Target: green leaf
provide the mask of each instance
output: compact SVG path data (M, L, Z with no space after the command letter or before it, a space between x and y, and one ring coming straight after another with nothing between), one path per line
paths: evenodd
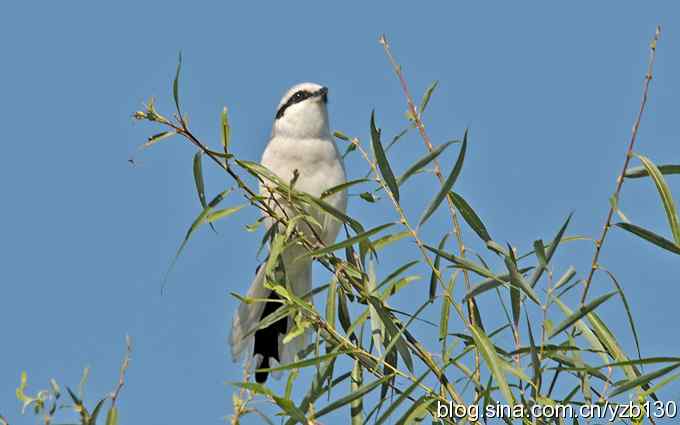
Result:
M614 291L596 298L587 304L582 306L553 329L549 336L551 338L565 330L602 304L618 292Z
M107 414L106 423L106 425L117 425L118 423L118 411L116 407L115 406L110 408Z
M456 141L449 141L437 147L430 152L426 155L421 158L408 168L397 180L397 184L400 186L404 184L407 180L426 166L435 159L450 145Z
M680 367L680 363L677 363L654 372L647 373L636 378L623 381L616 384L609 396L609 397L613 397L634 388L646 386L653 380L665 375L679 367Z
M234 207L226 208L215 211L208 214L206 218L206 222L212 223L218 220L229 216L238 211L246 206L244 203L243 205L239 205Z
M304 368L310 366L315 366L327 361L333 359L339 355L349 354L353 352L352 350L344 350L340 351L336 351L313 358L299 361L275 367L258 369L255 371L262 372L273 372Z
M508 249L509 255L504 258L505 263L510 275L510 282L513 287L523 292L533 301L540 306L541 302L537 294L529 284L519 272L513 252L511 247L508 244ZM520 318L516 317L516 321ZM519 302L518 298L517 302Z
M426 90L418 108L418 114L421 115L423 114L430 100L431 96L433 92L436 88L438 84L438 81L434 81Z
M178 134L174 131L165 131L153 135L149 137L145 143L143 144L141 148L145 149L158 142L164 139L172 136L176 134Z
M399 202L399 188L384 151L380 139L380 130L377 129L375 123L374 110L371 115L371 119L370 124L372 145L375 157L381 174L386 184L397 202Z
M180 50L178 57L178 63L176 71L176 75L173 82L173 98L176 106L177 112L182 123L184 122L181 114L179 98L179 79L181 70L182 62L182 54Z
M510 274L505 274L503 275L499 275L492 278L486 279L473 287L463 298L460 302L466 302L470 298L475 297L480 294L492 289L499 287L497 286L505 285L509 284L510 280ZM517 270L520 273L524 273L532 269L528 267Z
M441 256L437 253L433 264L433 268L430 279L429 293L429 297L432 302L436 296L437 283L438 279L437 276L437 272L439 272ZM446 242L449 236L449 233L445 233L438 245L438 251L443 251Z
M394 375L388 375L369 383L363 385L355 391L339 399L317 411L314 418L319 418L362 397L383 383L393 378Z
M476 346L487 364L492 375L498 385L501 392L509 405L514 406L515 402L512 392L511 392L504 373L502 369L501 361L496 352L491 342L486 335L480 328L473 324L470 325L470 330Z
M619 283L615 276L609 271L600 267L601 270L605 271L610 278L617 289L621 297L628 319L634 339L635 344L637 350L638 358L641 358L640 345L638 336L633 318L630 307L622 287Z
M363 406L363 397L358 397L350 404L351 422L352 425L361 425L364 423ZM363 373L360 362L358 360L354 360L354 365L353 365L350 383L350 393L357 391L361 386L363 382Z
M221 114L221 141L225 155L227 156L229 155L230 135L230 127L228 119L228 111L225 105Z
M360 197L360 198L370 203L374 203L376 202L376 198L374 197L372 193L368 192L363 192L359 195Z
M205 187L202 169L202 151L198 150L194 156L193 161L193 170L194 180L196 188L200 203L203 209L207 208L207 202L205 194ZM213 231L216 232L214 225L210 222L210 226Z
M479 217L461 195L451 191L449 194L454 205L459 211L466 222L470 227L480 238L486 242L491 241L491 238L485 226Z
M630 223L616 223L615 225L644 239L660 247L676 254L680 254L680 245L673 242L651 231Z
M633 167L628 169L625 174L625 178L638 178L650 176L648 171L643 165L638 167ZM680 165L668 164L657 166L658 170L664 175L676 174L680 174Z
M532 396L535 400L537 394L540 394L540 388L542 379L541 368L541 364L540 360L538 356L538 351L536 346L531 328L529 317L526 311L525 312L526 322L530 345L530 350L532 363L533 373L533 381Z
M91 415L88 421L88 425L96 425L98 416L105 401L108 400L108 396L107 398L100 399L93 410Z
M351 180L333 187L328 189L321 194L321 200L334 194L345 190L355 185L363 183L372 181L371 179L363 178Z
M164 285L168 275L174 266L181 253L192 235L200 226L208 221L208 218L214 207L218 205L231 191L231 189L227 189L219 194L209 202L207 206L194 221L188 230L167 271L163 283ZM210 221L214 221L218 218L215 218Z
M468 131L466 129L464 136L460 152L456 162L451 172L442 185L439 192L427 208L420 220L419 225L421 227L436 210L452 188L460 173L464 162L466 152Z
M680 245L680 222L670 190L661 172L651 160L644 156L639 154L634 155L641 161L654 182L661 198L673 236L675 243Z
M305 424L309 423L303 412L293 404L291 400L276 395L268 388L261 384L246 382L233 382L231 385L251 391L255 393L265 395L273 399L278 406L288 415L301 423Z
M368 301L375 310L385 328L386 332L389 336L390 340L396 339L395 345L397 350L401 356L410 372L413 372L413 361L407 344L400 330L403 326L391 313L386 310L382 300L374 296L368 296ZM399 322L399 328L397 325Z
M563 242L563 236L568 226L573 215L573 212L569 214L569 215L562 226L549 246L545 255L545 261L546 265L550 262L560 243ZM529 284L532 288L535 287L543 272L547 268L539 265L536 269L534 273L529 281Z
M411 236L411 232L407 230L401 232L387 235L380 238L372 242L374 248L376 252L379 251L388 245L398 241L404 238Z
M429 406L436 400L428 395L423 395L410 406L410 407L396 423L396 425L408 425L412 424L416 422L421 422L421 418L425 416L428 411Z
M304 253L303 257L318 257L338 250L355 244L363 241L367 239L371 236L385 229L394 225L394 223L387 223L376 227L340 242L305 254Z
M390 403L387 409L376 421L374 425L382 425L392 415L399 405L405 401L414 391L418 386L430 372L430 369L427 369L422 375L405 390L401 392L398 398L394 401Z

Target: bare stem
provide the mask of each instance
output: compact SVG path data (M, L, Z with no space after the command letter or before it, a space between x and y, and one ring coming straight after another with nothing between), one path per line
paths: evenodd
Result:
M111 408L115 407L115 405L121 390L125 383L125 375L128 368L131 354L132 350L132 344L130 336L126 335L126 350L123 362L120 369L119 380L117 386L111 394Z
M657 43L660 35L661 27L657 26L655 34L650 45L650 51L647 70L644 81L642 97L638 113L634 124L632 130L631 138L627 150L623 166L616 182L616 188L614 194L615 199L618 200L624 180L626 171L632 156L640 124L647 102L650 83L653 77L653 68L655 60ZM598 267L598 260L606 237L611 226L611 222L614 212L614 206L610 206L607 216L600 238L595 241L595 252L591 263L591 267L584 288L581 299L581 303L585 304L594 273Z
M409 112L412 117L421 137L429 152L433 152L434 148L428 135L420 115L417 110L401 68L396 61L391 51L385 35L383 34L379 40L399 80L408 105ZM447 195L447 202L453 225L453 230L457 243L458 249L462 258L466 258L466 249L463 241L461 228L453 202L450 195ZM468 318L469 322L476 323L481 319L475 316L476 313L474 297L470 297L467 302ZM439 161L435 157L434 162L434 173L438 179L442 186L445 180L442 174ZM468 293L471 288L469 272L463 268L463 273L465 286ZM475 349L476 378L479 379L480 361L479 352Z

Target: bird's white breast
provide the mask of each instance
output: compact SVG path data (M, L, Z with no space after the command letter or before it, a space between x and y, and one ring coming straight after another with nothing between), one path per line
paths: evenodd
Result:
M296 189L319 198L323 192L346 181L345 172L340 155L334 142L331 138L320 138L296 139L281 137L274 137L270 141L263 154L261 163L284 181L290 182L294 175L294 170L298 170L299 176L295 184ZM344 212L346 208L347 199L345 190L323 199L334 207ZM327 244L335 240L340 224L334 220L328 220L324 218L322 222L329 223L324 232Z

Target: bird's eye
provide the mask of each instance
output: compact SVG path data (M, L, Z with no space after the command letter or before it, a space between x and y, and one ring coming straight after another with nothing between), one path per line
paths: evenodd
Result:
M293 100L298 101L303 100L305 96L305 92L301 91L297 91L293 96Z

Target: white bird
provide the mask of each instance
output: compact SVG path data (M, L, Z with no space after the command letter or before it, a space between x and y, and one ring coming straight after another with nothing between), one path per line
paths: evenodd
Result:
M260 163L285 182L290 182L298 174L294 188L319 198L325 190L346 182L346 177L343 162L330 131L327 108L327 88L313 83L301 83L289 89L282 99L277 110L270 139ZM230 339L233 361L238 362L245 352L247 361L252 359L256 368L274 367L278 364L284 365L294 361L297 353L307 345L308 335L304 333L283 344L282 340L292 327L292 317L282 319L265 328L247 335L263 318L273 313L282 304L274 302L255 302L249 304L241 303L233 318ZM298 244L286 248L281 255L288 285L296 296L301 296L311 291L312 265L310 258L299 259L307 250ZM315 208L305 212L317 220L323 228L316 232L326 246L334 242L341 225L339 221ZM277 299L279 295L264 287L264 267L260 267L247 293L247 297ZM341 191L323 199L341 212L346 210L347 198L345 191ZM255 372L256 382L266 382L267 372ZM279 200L290 218L298 214L285 205L285 200ZM306 226L299 226L300 230L312 238L313 232ZM261 194L269 196L267 188L260 186ZM267 228L272 225L271 219L266 219Z

